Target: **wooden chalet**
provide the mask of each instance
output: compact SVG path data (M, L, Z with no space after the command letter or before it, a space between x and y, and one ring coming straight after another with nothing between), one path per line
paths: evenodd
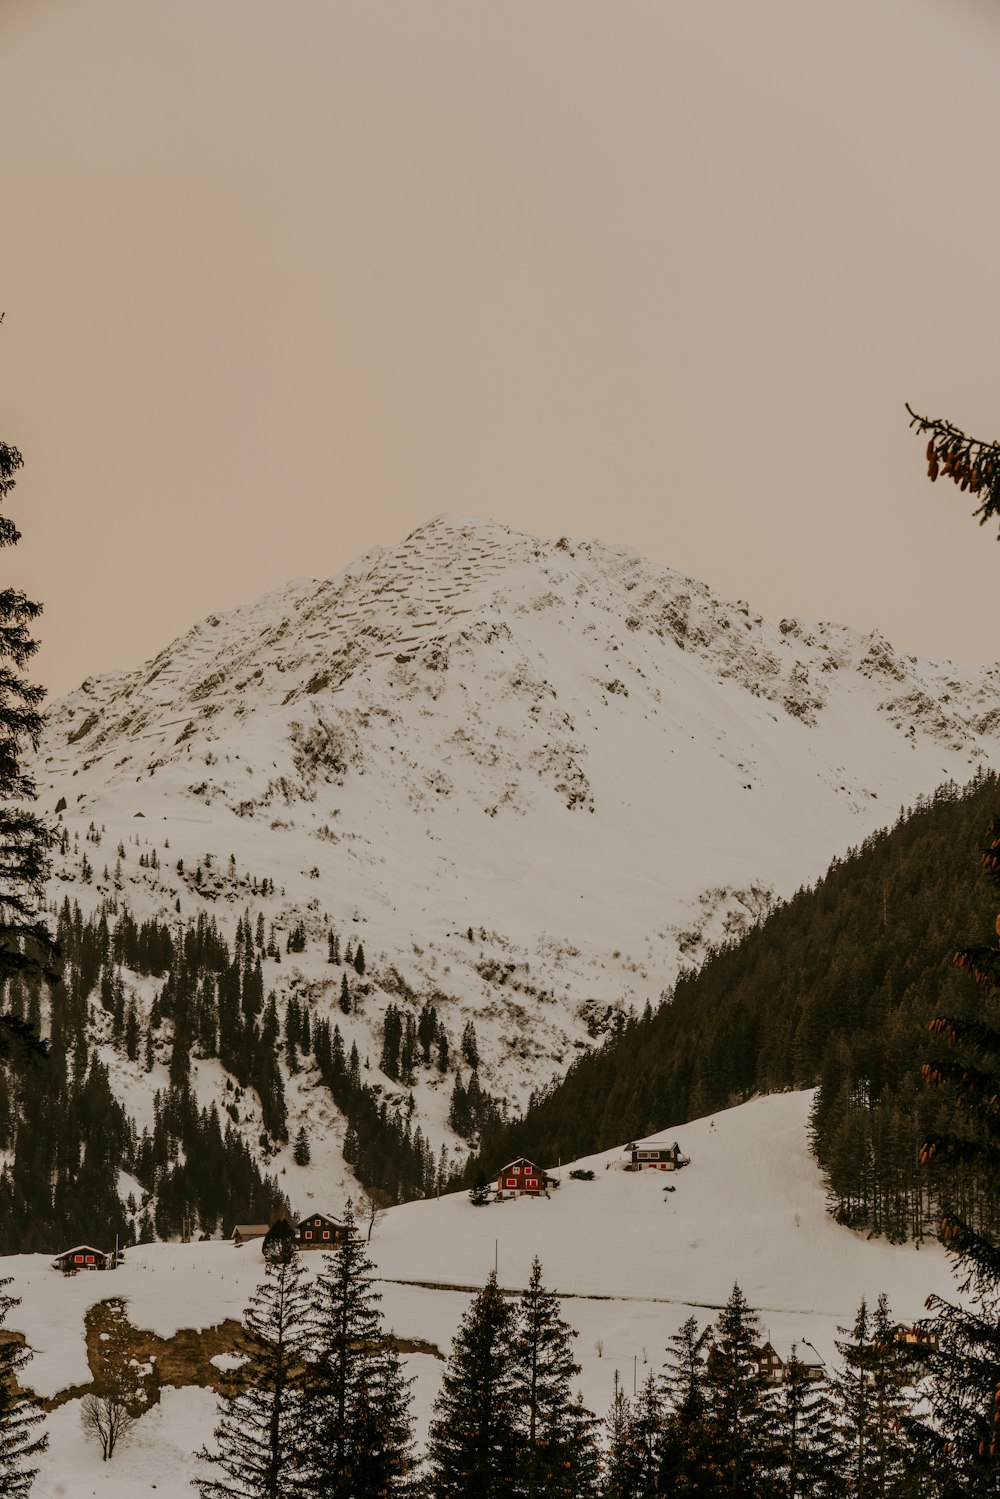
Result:
M771 1342L767 1341L760 1348L755 1350L754 1357L760 1372L770 1384L780 1384L786 1382L790 1377L793 1355L791 1350L787 1359L781 1357ZM801 1371L801 1378L809 1382L822 1381L826 1376L826 1368L816 1351L809 1353L796 1346L794 1353L794 1359Z
M498 1201L507 1196L536 1196L546 1194L548 1190L558 1186L558 1179L549 1175L527 1158L520 1157L504 1166L498 1173L496 1184L496 1195Z
M759 1371L769 1383L781 1383L786 1378L787 1366L770 1341L767 1341L760 1349L756 1350L756 1362Z
M299 1249L328 1249L346 1239L346 1226L331 1215L317 1212L308 1215L297 1224L296 1230Z
M251 1241L264 1238L269 1231L270 1225L266 1223L262 1224L244 1224L235 1226L232 1235L232 1243L237 1247Z
M86 1245L81 1245L67 1250L53 1259L52 1266L66 1274L76 1273L80 1271L91 1271L113 1269L117 1267L118 1259L114 1251L108 1252Z
M631 1164L634 1169L655 1169L665 1171L676 1171L690 1163L689 1158L684 1155L676 1140L671 1146L663 1142L642 1143L638 1144L632 1143L624 1148L631 1154Z

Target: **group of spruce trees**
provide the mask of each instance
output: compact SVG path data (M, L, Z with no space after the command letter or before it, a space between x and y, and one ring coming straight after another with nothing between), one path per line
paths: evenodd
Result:
M537 1258L527 1288L516 1298L503 1293L493 1274L464 1314L444 1370L423 1458L414 1458L408 1382L381 1320L370 1262L348 1216L348 1236L325 1260L316 1281L307 1284L291 1231L274 1228L265 1243L266 1277L246 1312L239 1366L228 1377L213 1449L201 1454L208 1467L198 1482L204 1499L389 1499L654 1499L688 1495L716 1499L942 1499L991 1492L989 1458L966 1488L955 1442L948 1442L947 1379L932 1321L916 1341L900 1333L884 1294L872 1310L863 1301L852 1326L841 1330L838 1367L820 1380L794 1352L776 1382L764 1357L760 1320L736 1285L715 1323L703 1329L690 1317L671 1340L662 1367L655 1365L630 1397L616 1374L611 1409L601 1424L575 1393L574 1337L555 1295L545 1288ZM967 1390L967 1405L982 1390L982 1375ZM930 1405L941 1419L925 1420Z

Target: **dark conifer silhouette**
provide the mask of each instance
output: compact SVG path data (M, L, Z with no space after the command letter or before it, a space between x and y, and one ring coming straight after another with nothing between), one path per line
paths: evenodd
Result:
M214 1451L203 1450L200 1456L217 1470L214 1474L196 1479L203 1499L305 1499L317 1491L306 1442L304 1373L305 1333L310 1299L296 1252L275 1254L266 1262L265 1277L245 1311L243 1336L237 1350L244 1361L227 1375Z
M389 1496L405 1493L410 1474L412 1438L408 1380L404 1377L399 1356L384 1332L379 1305L381 1298L373 1283L371 1263L358 1233L350 1204L344 1215L345 1236L332 1253L323 1256L323 1268L313 1288L309 1327L308 1424L307 1440L310 1464L316 1476L313 1493L326 1499L356 1499L362 1495Z
M546 1496L580 1499L584 1473L590 1466L593 1418L573 1397L572 1382L581 1370L573 1358L572 1341L578 1334L563 1320L557 1297L542 1285L540 1261L534 1259L530 1279L517 1310L513 1344L514 1396L518 1409L518 1463L517 1494L527 1499L541 1499Z
M976 987L957 997L950 1015L936 1015L929 1027L938 1044L937 1055L922 1068L925 1081L939 1090L952 1104L950 1128L927 1137L920 1150L921 1161L930 1168L945 1201L941 1233L953 1256L963 1298L961 1305L934 1295L927 1303L934 1316L924 1325L935 1423L922 1431L924 1448L936 1458L949 1495L1000 1493L1000 1246L996 1233L977 1226L962 1205L962 1187L971 1181L995 1200L1000 1175L1000 919L996 917L993 941L982 941L957 951L953 962L973 980ZM980 854L984 879L995 900L1000 884L1000 819L994 817Z
M39 1430L45 1418L33 1401L18 1390L15 1383L31 1359L31 1351L3 1333L3 1325L9 1312L21 1303L18 1299L6 1294L6 1288L12 1284L11 1278L0 1279L0 1493L7 1499L27 1499L38 1470L34 1460L47 1448L48 1436Z
M517 1390L513 1359L514 1315L492 1274L465 1314L455 1339L435 1406L429 1441L430 1492L434 1499L509 1499L517 1474Z
M43 918L44 888L49 866L50 831L29 805L37 799L34 778L23 770L21 759L27 747L37 748L44 721L41 711L45 690L26 681L23 671L39 647L30 630L43 608L15 587L0 587L0 983L15 976L53 983L58 980L60 969L57 950ZM13 1053L42 1052L37 1039L16 1015L0 1012L0 1059ZM5 503L24 460L18 450L0 439L0 505ZM0 548L14 547L21 537L12 519L0 512Z

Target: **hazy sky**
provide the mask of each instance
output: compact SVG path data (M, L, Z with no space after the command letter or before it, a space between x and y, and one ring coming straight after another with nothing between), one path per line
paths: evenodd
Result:
M1000 656L990 621L1000 552L952 486L929 486L902 402L1000 436L996 325L1000 309L1000 15L992 0L233 0L0 0L0 431L27 459L11 508L25 536L5 571L46 603L36 675L59 693L94 671L137 664L197 619L301 575L328 576L374 543L392 544L440 510L489 515L523 530L622 541L770 614L830 618L881 632L913 653L980 661Z

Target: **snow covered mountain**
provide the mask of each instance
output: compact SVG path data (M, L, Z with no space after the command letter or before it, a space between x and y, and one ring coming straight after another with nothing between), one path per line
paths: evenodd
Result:
M383 1015L390 1001L415 1008L431 996L456 1042L467 1018L476 1021L483 1085L519 1104L604 1029L617 1006L654 1003L684 961L696 961L709 943L739 931L922 794L1000 763L1000 670L919 661L841 625L771 622L624 547L568 540L542 541L494 522L442 515L392 549L377 548L327 582L298 579L252 604L202 622L139 669L92 678L53 706L36 770L44 810L60 812L69 840L53 881L53 901L72 892L86 909L111 896L141 917L210 910L230 935L240 915L263 916L283 935L303 919L310 946L267 972L268 985L333 1010L339 976L326 965L326 933L331 924L364 944L367 996L358 1014L337 1017L377 1079ZM418 1118L435 1138L449 1139L445 1081L428 1070L413 1089ZM326 1122L337 1149L316 1168L327 1183L339 1157L335 1118ZM121 1078L138 1114L149 1080ZM312 1106L292 1088L292 1124Z

